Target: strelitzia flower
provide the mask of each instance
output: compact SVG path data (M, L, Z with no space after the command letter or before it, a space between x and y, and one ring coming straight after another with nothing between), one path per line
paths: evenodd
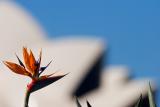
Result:
M30 77L32 80L33 81L29 84L27 86L29 92L33 92L38 90L60 79L66 75L67 74L63 75L54 76L55 73L48 75L41 76L41 75L48 66L49 66L51 62L51 60L47 66L43 67L40 66L41 64L42 51L40 51L39 57L37 61L34 56L32 51L28 52L27 48L25 47L23 47L23 53L24 65L23 63L17 55L16 56L19 62L19 64L18 64L11 62L7 61L3 61L3 62L9 69L15 73Z
M7 61L3 61L3 62L9 69L15 73L30 77L32 79L31 83L28 84L27 87L24 103L24 107L30 107L28 106L29 98L31 93L47 86L56 81L60 79L66 75L68 74L55 76L54 74L56 73L54 73L49 75L47 75L41 76L41 75L48 66L49 66L51 62L51 60L47 66L43 67L40 66L41 64L42 51L40 51L39 57L37 61L34 56L32 51L30 49L30 53L28 52L26 47L23 47L23 53L24 65L23 63L17 55L16 56L19 62L19 64L18 64L11 62Z

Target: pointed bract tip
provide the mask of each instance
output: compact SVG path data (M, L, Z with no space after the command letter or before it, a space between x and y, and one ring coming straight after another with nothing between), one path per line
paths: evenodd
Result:
M87 106L88 107L92 107L88 100L86 100Z
M76 96L76 101L77 107L82 107L77 97Z

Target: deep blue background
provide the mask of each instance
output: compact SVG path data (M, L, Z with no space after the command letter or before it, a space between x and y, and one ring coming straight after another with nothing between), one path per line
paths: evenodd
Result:
M50 38L59 37L66 37L69 35L87 35L91 37L96 36L104 39L108 43L110 51L109 52L109 56L107 60L109 64L120 65L125 65L132 69L133 73L132 74L135 78L146 77L151 77L157 80L157 83L160 82L160 1L156 0L31 0L21 0L16 2L25 7L36 19L37 19L47 32ZM160 104L160 98L159 101Z

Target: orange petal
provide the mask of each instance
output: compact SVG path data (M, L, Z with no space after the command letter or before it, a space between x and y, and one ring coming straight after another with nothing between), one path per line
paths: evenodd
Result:
M42 48L40 51L38 63L39 63L38 68L40 68L41 61L42 57Z
M42 54L42 50L41 48L39 55L39 57L36 63L36 68L35 72L36 70L35 75L39 76L40 75L39 72L40 67L41 63Z
M65 74L53 75L57 73L57 72L59 71L52 73L52 74L40 76L40 78L38 79L42 80L48 78L52 78L61 76L65 76L69 74L70 73Z
M15 63L9 62L7 61L2 62L12 71L18 74L29 76L30 76L30 73L26 71L23 67Z
M53 73L48 75L46 75L40 76L40 79L45 79L50 77L54 75L56 72Z
M29 58L30 62L30 67L33 73L35 73L35 72L37 68L37 66L35 58L31 50L30 49L30 54Z
M30 66L30 64L29 55L26 47L23 47L23 55L26 68L28 69L31 74L33 74L32 70Z

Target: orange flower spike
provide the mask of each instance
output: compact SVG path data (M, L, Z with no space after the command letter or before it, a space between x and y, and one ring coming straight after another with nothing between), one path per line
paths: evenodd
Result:
M27 49L28 48L23 47L23 54L24 62L26 67L33 76L32 68L31 70L30 63L29 55Z
M36 61L34 56L31 50L30 51L29 59L30 61L30 67L33 73L33 75L36 73L37 67Z
M12 71L15 73L23 75L30 76L30 73L26 71L23 67L15 63L10 62L6 61L2 62Z

